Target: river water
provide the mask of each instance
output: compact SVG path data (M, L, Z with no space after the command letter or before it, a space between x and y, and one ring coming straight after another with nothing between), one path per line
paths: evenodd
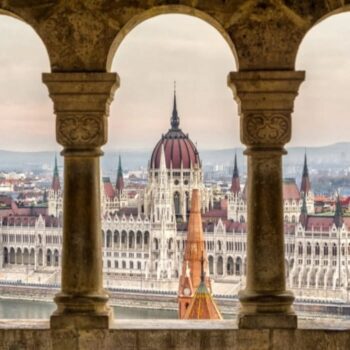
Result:
M56 307L54 303L47 302L7 299L0 299L0 319L48 319ZM114 316L118 319L177 319L177 312L170 310L157 310L153 309L131 308L114 306Z

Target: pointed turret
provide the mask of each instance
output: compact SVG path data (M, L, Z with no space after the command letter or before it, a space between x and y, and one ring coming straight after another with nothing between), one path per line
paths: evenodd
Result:
M123 170L122 169L121 157L119 154L118 168L116 184L116 193L119 197L120 196L124 188Z
M309 174L307 162L307 156L305 151L304 160L304 164L302 178L300 189L300 192L302 192L307 196L309 193L311 189L311 183L309 178Z
M59 174L57 162L57 156L55 156L55 163L53 175L52 184L51 189L55 192L59 192L57 191L61 190L60 182L59 178Z
M240 184L239 173L237 163L237 156L235 152L234 164L234 168L233 173L231 186L230 191L236 195L240 192Z
M204 257L202 257L201 262L201 280L192 300L188 307L184 316L184 319L205 319L218 320L222 319L221 314L213 298L211 293L208 289L205 281L204 262Z
M171 129L176 130L180 129L179 128L180 120L178 114L177 108L176 93L176 82L174 82L174 93L173 108L171 120Z
M338 192L337 196L335 209L334 222L337 228L341 228L343 224L343 212L340 197L339 193Z

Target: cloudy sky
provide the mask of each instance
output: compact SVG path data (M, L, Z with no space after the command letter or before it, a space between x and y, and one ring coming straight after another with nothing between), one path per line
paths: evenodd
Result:
M183 15L164 15L149 20L136 27L124 40L118 49L111 70L118 72L121 78L121 87L117 90L110 114L109 144L104 148L113 150L130 149L152 149L162 133L167 132L172 107L173 81L177 82L178 106L182 128L201 149L220 149L240 146L237 106L233 100L231 90L225 85L228 72L236 69L233 55L224 39L208 24L198 19ZM309 32L302 44L298 55L297 68L307 70L307 81L302 84L293 117L293 139L290 146L315 146L350 140L350 39L350 14L346 13L327 19ZM47 54L41 41L30 27L12 18L0 16L0 110L2 130L0 140L0 149L23 150L59 150L55 140L52 104L47 95L47 89L41 82L41 73L50 71Z

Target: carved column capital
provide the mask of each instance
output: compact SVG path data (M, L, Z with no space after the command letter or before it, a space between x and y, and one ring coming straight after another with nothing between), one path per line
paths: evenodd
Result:
M56 122L56 136L57 140L64 148L64 153L74 152L87 153L95 152L100 153L100 147L107 142L107 118L109 114L109 107L114 95L115 91L119 85L119 76L115 73L43 73L43 82L47 85L50 96L54 103L54 110L57 117Z
M228 84L234 93L234 97L238 104L241 121L241 141L250 149L282 149L285 144L290 141L291 135L291 113L293 112L294 100L298 93L299 86L305 77L305 73L301 71L244 71L240 72L231 72L228 77Z

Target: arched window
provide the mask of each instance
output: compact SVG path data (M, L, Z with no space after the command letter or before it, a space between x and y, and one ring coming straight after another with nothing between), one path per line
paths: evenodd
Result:
M209 268L209 274L212 275L214 274L214 260L213 256L209 256L208 258Z
M320 248L319 243L316 243L315 248L315 255L318 255L316 256L320 255Z
M233 259L232 257L228 257L227 262L227 275L231 276L232 275L234 274L234 264Z
M144 234L144 246L147 247L148 247L149 243L149 239L150 235L148 231L147 230Z
M222 256L219 256L217 262L217 274L222 276L223 274L223 260Z
M301 242L299 242L298 249L298 255L303 255L303 246Z
M174 203L175 215L180 215L180 196L179 192L175 192L174 195Z
M324 245L324 256L328 256L328 246L326 242Z
M337 247L335 243L334 243L332 247L332 256L337 256Z
M236 261L235 267L236 275L241 275L242 273L242 259L239 257L238 258L237 256Z
M311 255L311 246L310 242L307 242L307 255Z

